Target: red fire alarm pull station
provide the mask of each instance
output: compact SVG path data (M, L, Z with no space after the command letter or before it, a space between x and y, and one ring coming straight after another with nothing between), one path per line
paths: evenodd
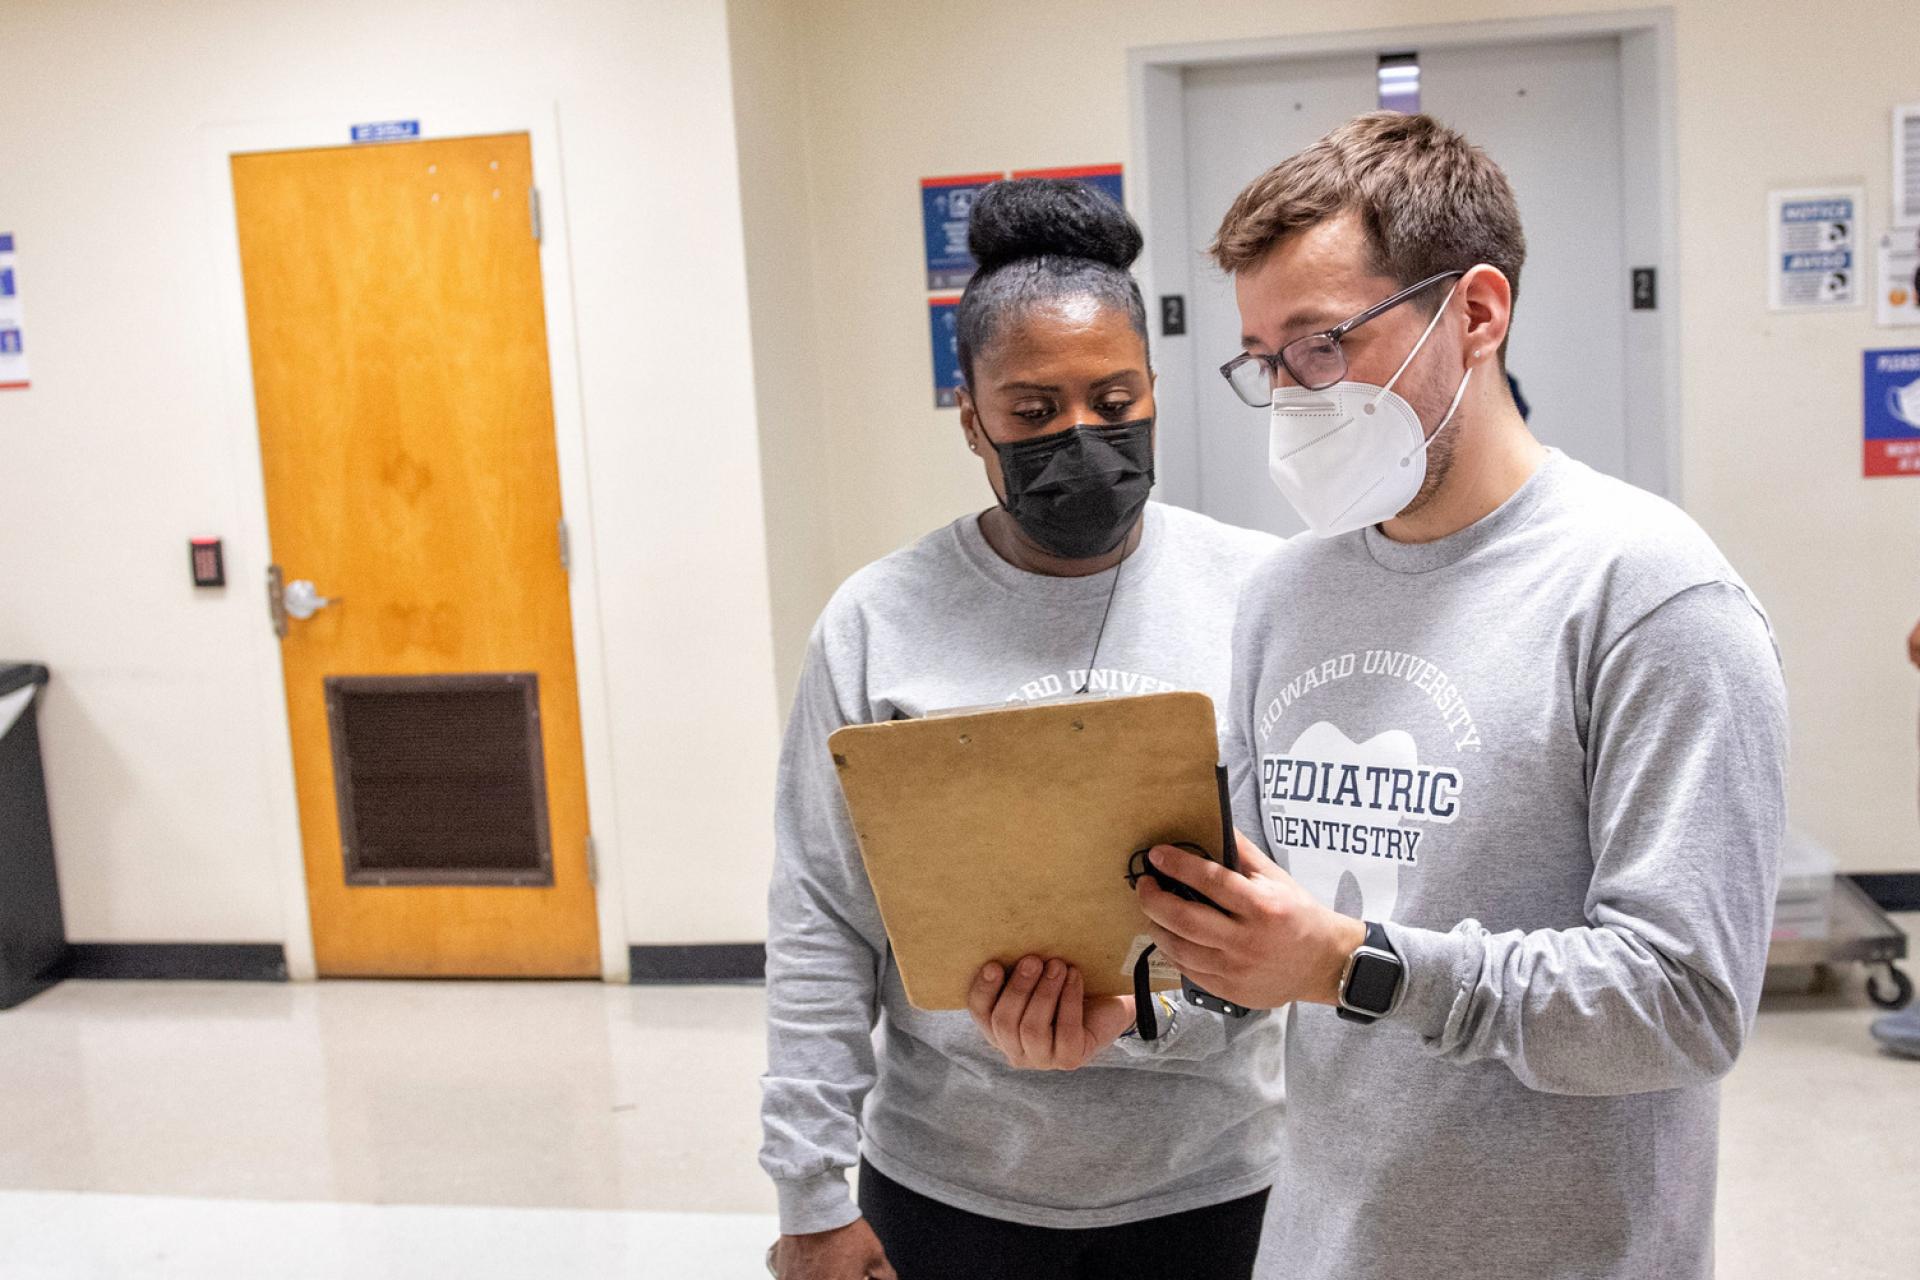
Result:
M190 538L191 563L193 582L196 587L221 587L226 585L221 539L216 538Z

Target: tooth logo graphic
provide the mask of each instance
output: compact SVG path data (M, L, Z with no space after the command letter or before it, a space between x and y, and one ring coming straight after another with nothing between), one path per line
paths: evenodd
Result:
M1458 769L1420 765L1415 740L1405 731L1391 730L1357 744L1336 727L1323 721L1306 728L1286 754L1267 755L1262 759L1260 787L1269 843L1284 852L1292 876L1320 901L1333 906L1343 875L1352 874L1360 891L1362 915L1375 921L1392 919L1403 869L1418 866L1430 824L1449 824L1458 816L1462 778Z

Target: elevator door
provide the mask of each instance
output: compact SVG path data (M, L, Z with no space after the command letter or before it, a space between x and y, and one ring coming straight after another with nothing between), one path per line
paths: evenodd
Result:
M1421 108L1461 131L1502 166L1514 187L1529 245L1507 364L1532 408L1531 427L1540 439L1607 473L1628 478L1629 428L1626 412L1626 316L1631 294L1623 241L1622 114L1619 39L1607 37L1522 44L1447 47L1419 52ZM1155 246L1156 256L1174 252L1198 260L1235 195L1255 176L1351 117L1378 107L1377 56L1369 53L1186 69L1183 88L1188 244ZM1165 495L1225 521L1288 535L1304 527L1266 480L1267 414L1243 406L1214 370L1240 350L1240 325L1230 281L1204 263L1191 269L1189 306L1191 414L1162 431L1194 435L1168 444L1197 459L1197 471Z

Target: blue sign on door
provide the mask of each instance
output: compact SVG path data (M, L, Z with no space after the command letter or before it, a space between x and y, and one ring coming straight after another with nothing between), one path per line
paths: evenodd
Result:
M416 120L401 120L352 125L352 140L356 143L415 139L420 136L420 123Z
M958 296L934 297L929 302L932 361L934 384L934 403L936 408L956 407L957 403L956 391L963 384L957 348L957 312Z
M1868 477L1899 476L1920 476L1920 348L1869 350L1863 356L1864 475Z
M967 236L973 202L980 190L1001 178L999 173L923 179L921 185L928 290L963 288L978 266L967 249Z

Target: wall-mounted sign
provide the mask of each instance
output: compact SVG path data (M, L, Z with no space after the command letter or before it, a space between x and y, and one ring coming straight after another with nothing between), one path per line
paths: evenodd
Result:
M1892 146L1892 185L1894 212L1893 221L1897 226L1920 227L1920 102L1897 106L1893 113Z
M1898 476L1920 476L1920 348L1869 350L1863 355L1864 427L1864 474L1869 477Z
M957 313L958 295L929 298L929 309L935 408L953 407L957 405L956 391L963 384L957 348Z
M26 389L29 385L27 359L24 347L23 324L17 269L15 265L14 238L11 233L0 233L0 389Z
M1882 236L1880 241L1877 274L1876 323L1884 327L1920 326L1920 227L1904 227Z
M352 141L356 143L393 141L397 140L416 139L420 137L420 124L418 120L398 120L352 125Z
M1865 199L1861 187L1771 192L1769 196L1769 304L1773 310L1823 310L1856 306L1863 296L1859 275L1862 268L1860 220Z
M963 288L977 267L966 245L973 201L982 188L1004 177L1000 172L953 177L922 179L921 192L928 290Z

